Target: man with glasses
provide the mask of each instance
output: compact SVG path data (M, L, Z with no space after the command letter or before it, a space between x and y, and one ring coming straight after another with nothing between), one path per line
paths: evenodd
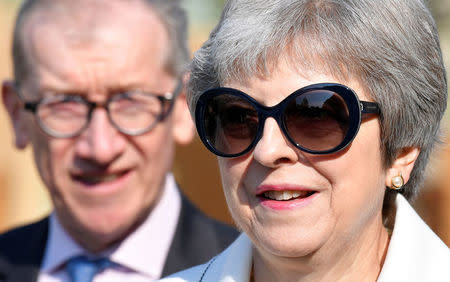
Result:
M186 104L184 90L184 68L189 57L186 45L186 18L179 1L155 0L76 0L31 0L23 3L16 22L14 37L13 55L15 80L3 82L2 92L4 105L10 116L17 148L24 149L29 144L33 147L35 163L52 199L55 211L48 217L38 222L12 231L0 236L0 281L91 281L95 274L95 281L150 281L173 272L205 261L220 251L236 237L235 231L204 216L181 195L170 171L173 159L175 143L186 144L193 138L193 126Z

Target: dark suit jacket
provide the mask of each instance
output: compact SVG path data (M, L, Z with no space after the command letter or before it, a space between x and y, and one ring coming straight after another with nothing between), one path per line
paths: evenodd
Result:
M168 255L163 271L163 276L167 275L194 265L200 264L205 262L228 246L237 236L238 232L230 227L220 223L207 217L189 202L186 198L182 196L182 205L177 227ZM23 227L15 229L0 236L0 282L21 282L36 281L44 254L45 248L47 242L49 221L48 217L40 221Z

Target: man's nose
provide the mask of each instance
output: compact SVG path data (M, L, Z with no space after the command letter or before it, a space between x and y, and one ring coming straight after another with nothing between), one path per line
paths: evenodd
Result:
M126 139L110 122L107 111L103 108L94 109L88 126L81 134L76 142L76 154L83 159L88 159L99 164L106 165L112 162L122 154L126 146Z
M296 150L291 143L287 140L277 122L272 118L267 118L264 125L263 134L261 138L256 145L253 152L253 158L264 166L274 168L287 163L294 163L298 161L298 156Z

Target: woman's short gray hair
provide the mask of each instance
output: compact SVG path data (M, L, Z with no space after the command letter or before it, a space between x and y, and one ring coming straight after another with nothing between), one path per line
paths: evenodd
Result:
M203 46L196 52L192 63L188 97L191 110L193 113L198 96L207 89L219 86L228 81L244 81L254 75L268 75L280 58L286 59L296 68L326 72L340 79L356 78L380 106L381 140L384 164L387 168L404 147L419 147L421 151L408 182L404 187L403 193L409 200L416 195L423 181L424 171L434 144L440 139L440 122L446 107L447 95L447 82L438 35L434 20L423 0L229 0L226 4L219 23Z

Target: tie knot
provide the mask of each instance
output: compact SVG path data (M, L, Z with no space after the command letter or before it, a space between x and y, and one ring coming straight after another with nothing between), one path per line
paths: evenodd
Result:
M93 278L97 273L101 272L107 268L112 266L113 263L107 258L101 258L91 259L85 256L78 256L70 259L67 263L67 270L73 282L91 282Z

